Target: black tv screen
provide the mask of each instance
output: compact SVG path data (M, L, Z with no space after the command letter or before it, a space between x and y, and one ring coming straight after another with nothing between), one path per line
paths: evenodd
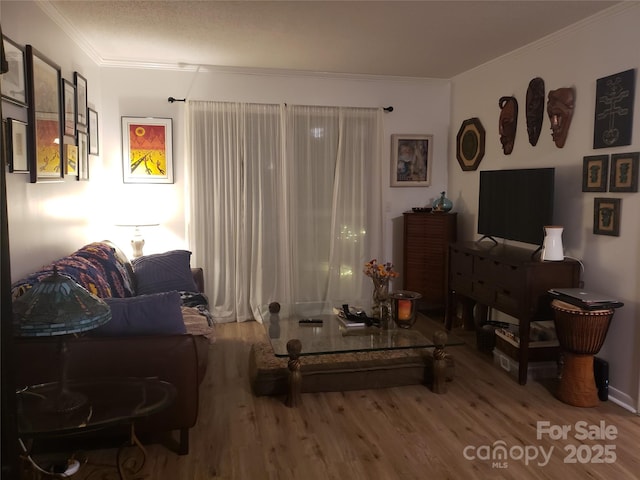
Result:
M544 237L543 227L547 225L553 225L554 179L555 168L538 168L536 169L522 169L487 171L480 171L479 207L478 214L478 233L484 236L495 237L537 245L542 245Z

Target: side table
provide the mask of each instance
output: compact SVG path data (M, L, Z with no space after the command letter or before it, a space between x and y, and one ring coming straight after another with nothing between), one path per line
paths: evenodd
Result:
M594 375L594 357L602 347L612 318L614 313L614 309L588 310L557 300L553 300L551 306L555 311L555 326L563 360L562 373L557 393L558 398L565 403L580 407L592 407L598 405L599 401Z
M17 407L19 440L24 457L33 470L47 476L64 479L66 475L52 471L39 465L32 455L34 441L47 438L58 438L85 434L97 430L122 425L130 425L130 445L136 445L143 454L143 460L134 473L141 471L146 459L146 451L135 434L135 420L158 412L168 407L175 400L176 391L174 386L167 382L154 378L111 378L113 379L73 380L68 382L69 389L82 393L87 399L86 403L73 410L62 412L51 409L52 401L59 392L58 382L30 386L17 392ZM120 478L126 478L121 457L122 447L118 452L117 467ZM25 440L32 445L27 448Z

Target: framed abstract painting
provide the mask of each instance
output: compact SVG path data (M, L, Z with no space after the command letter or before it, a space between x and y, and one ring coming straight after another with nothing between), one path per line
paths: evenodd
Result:
M122 117L122 145L123 183L173 183L172 130L172 118Z

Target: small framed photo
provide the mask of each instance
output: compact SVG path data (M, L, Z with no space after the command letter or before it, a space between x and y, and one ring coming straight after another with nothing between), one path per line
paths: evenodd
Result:
M433 141L433 136L426 134L393 134L391 137L391 170L390 175L391 179L390 183L391 187L405 187L428 186L431 184L431 172Z
M88 146L88 135L84 132L78 131L77 139L78 143L77 147L77 158L78 170L77 179L81 181L89 181L89 169Z
M77 127L82 127L86 132L87 123L88 107L87 84L87 80L82 75L77 72L74 72L74 82L76 90L76 101L75 105L77 118L76 121Z
M582 190L584 192L606 192L608 184L609 162L609 155L597 155L595 156L585 156L583 159L583 167Z
M63 79L63 107L64 129L64 134L75 137L76 129L76 113L75 109L76 93L76 88L72 83L65 79Z
M639 152L623 154L612 154L611 159L610 182L609 191L614 192L638 192L638 174Z
M122 117L122 143L123 183L173 183L172 134L172 118Z
M10 173L29 173L27 150L27 124L17 120L10 118L7 121L7 148Z
M8 101L23 107L27 106L26 76L25 61L25 49L5 36L2 37L5 54L8 65L8 71L0 76L0 89L2 98Z
M66 168L65 175L72 176L78 176L78 146L70 144L66 144L65 147L65 164Z
M98 121L98 113L94 109L88 108L88 116L89 124L88 128L89 138L89 155L99 155L99 144Z
M601 235L619 236L620 232L620 221L621 199L617 198L594 198L594 218L593 233Z

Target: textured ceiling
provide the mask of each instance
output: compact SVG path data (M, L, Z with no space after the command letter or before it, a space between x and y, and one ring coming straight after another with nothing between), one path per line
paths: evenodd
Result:
M619 2L607 1L360 1L256 1L147 1L54 0L38 3L101 65L162 65L168 67L198 65L321 72L439 78L450 78L582 20Z

